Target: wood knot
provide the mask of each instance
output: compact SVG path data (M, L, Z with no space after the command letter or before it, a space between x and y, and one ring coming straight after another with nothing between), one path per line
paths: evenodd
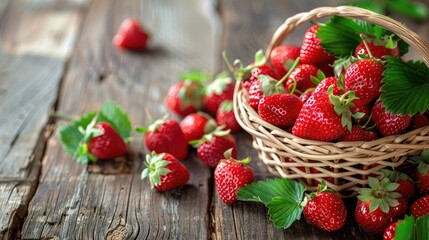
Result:
M127 230L125 220L121 218L120 223L108 231L106 237L107 240L120 240L125 239L127 234Z

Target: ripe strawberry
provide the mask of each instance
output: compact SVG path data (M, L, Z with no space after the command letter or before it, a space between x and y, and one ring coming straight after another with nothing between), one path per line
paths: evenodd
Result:
M233 109L233 102L229 100L225 100L227 101L222 102L216 114L216 121L219 126L225 125L225 129L228 129L233 133L237 132L241 130L241 127L237 121L234 114Z
M178 82L171 86L168 91L164 101L166 106L172 111L181 116L185 116L191 113L195 112L201 108L203 99L203 88L201 84L190 80L186 80L184 81Z
M339 138L338 141L371 141L377 139L378 137L377 133L376 133L373 131L366 130L361 126L357 125L353 125L355 126L352 126L352 131L347 133Z
M224 101L233 99L234 89L234 85L231 78L224 73L220 73L213 82L208 85L206 95L204 99L204 107L207 112L214 116L215 116L220 104Z
M376 125L377 128L383 136L388 136L402 133L407 129L411 122L411 118L409 115L403 116L399 114L393 115L387 111L382 105L382 101L377 101L374 105L371 112L372 114L372 119Z
M416 187L418 192L420 196L428 195L429 193L429 150L424 149L421 153L420 156L410 156L410 160L418 164L418 166L414 173L414 178L416 183Z
M371 122L369 124L366 124L369 119L371 121L370 118L371 113L372 105L368 104L365 105L359 106L358 107L354 107L351 109L352 113L363 113L362 117L358 119L356 119L356 121L358 124L365 125L365 124L371 126L375 124L371 124Z
M413 130L416 129L429 125L429 118L425 115L421 114L417 114L412 117L412 123L411 127Z
M383 170L379 170L383 173L383 178L389 178L391 182L399 183L399 187L395 191L399 193L403 196L401 197L408 199L412 199L415 195L415 188L414 183L410 177L404 173L393 170L385 169L381 169Z
M296 96L292 94L276 94L274 95L266 96L261 99L258 106L258 112L261 118L270 123L276 126L281 127L286 127L294 124L303 105L302 101Z
M100 135L95 134L88 143L88 151L98 159L108 159L118 157L126 154L127 150L127 146L122 138L111 125L105 122L98 122L94 127L94 129L100 131Z
M334 183L334 181L335 181L333 177L323 177L323 180L327 182ZM313 186L317 186L322 183L318 180L314 178L312 180L312 184ZM313 167L311 167L310 170L310 172L314 174L317 173L322 173L321 171ZM329 170L332 172L335 170L331 167L329 167Z
M380 92L381 81L383 77L382 74L385 68L382 64L375 60L371 59L362 59L352 64L347 70L345 74L344 80L345 90L347 91L351 90L355 92L357 98L352 102L357 106L361 106L365 105L379 97L381 93Z
M214 173L214 177L216 186L219 196L224 203L229 205L235 203L237 200L237 196L236 194L239 188L244 186L246 184L253 182L254 176L252 167L247 166L250 162L250 157L240 161L234 159L229 155L233 152L229 151L225 154L225 159L221 159L215 169Z
M412 204L410 210L411 215L412 215L416 218L422 217L428 215L429 213L429 195L427 195L422 197L421 197L418 199L413 203Z
M168 153L180 160L182 160L187 157L188 151L188 143L186 140L178 122L172 119L168 119L167 115L162 118L155 121L147 128L143 128L138 131L145 134L145 142L146 146L149 151L153 151L157 153Z
M280 77L284 76L287 72L289 68L288 64L292 64L293 61L299 57L301 48L297 46L280 45L280 46L275 47L272 51L270 55L270 60L278 75Z
M344 93L344 92L340 87L338 84L338 82L337 78L333 77L328 77L326 78L325 78L317 84L316 88L315 89L313 92L327 92L330 86L333 86L333 94L336 95L340 95Z
M399 186L399 184L390 182L389 178L384 178L380 181L372 177L368 177L368 183L371 188L363 188L359 190L360 195L358 197L358 201L355 210L355 218L359 226L371 233L381 235L389 225L397 220L401 212L404 207L399 206L396 210L391 210L404 202L397 200L402 196L394 190Z
M319 44L321 40L316 36L317 32L320 27L318 25L314 25L306 31L302 44L300 53L301 63L304 64L311 64L316 65L320 63L329 63L334 61L335 57L325 52L324 48Z
M153 151L152 154L147 154L146 159L145 166L148 167L142 171L141 178L143 179L149 177L150 183L152 189L154 188L159 191L165 191L182 186L188 182L190 176L189 172L186 167L179 162L173 155L166 153L157 154Z
M392 223L388 228L387 227L383 235L383 240L394 240L394 239L396 235L396 228L398 224L398 222L396 222Z
M285 157L284 160L284 162L293 163L297 162L296 161L288 157ZM300 171L305 172L306 172L305 167L301 166L297 166L299 167L295 167L298 168Z
M314 84L311 78L317 76L319 69L316 67L312 65L308 64L303 64L298 66L290 73L290 74L285 83L286 87L286 88L289 92L293 87L294 85L297 90L301 92L305 92L307 89L316 87L316 86L315 82Z
M307 91L303 93L298 97L301 99L301 100L303 104L310 98L313 92L314 91Z
M114 36L113 41L114 45L120 48L131 50L140 50L145 48L148 42L149 36L146 31L137 20L133 19L125 19L121 24L119 28L118 33Z
M258 78L258 76L263 75L269 76L273 78L274 79L279 79L278 75L269 65L265 64L260 66L259 66L252 69L249 77L243 80L243 87L249 91L250 91L250 87L256 82L259 81Z
M399 48L397 45L393 48L391 49L382 44L380 45L375 45L375 43L369 41L367 42L366 42L370 52L373 57L379 59L385 60L386 59L382 57L385 56L393 56L397 57L400 53ZM354 54L355 57L359 57L359 55L364 55L370 57L370 55L363 41L356 47Z
M323 230L330 232L336 231L342 228L345 223L347 215L347 210L343 201L339 196L331 192L319 191L311 194L304 202L307 201L304 207L303 212L305 218L307 222Z
M189 143L190 141L197 140L203 137L203 135L212 132L217 126L217 125L214 119L209 115L205 113L201 112L196 112L198 113L192 113L188 115L184 118L182 120L180 123L180 129L181 127L186 142Z
M237 149L235 140L233 136L229 132L229 130L223 131L221 126L211 133L205 135L199 140L197 140L192 143L197 149L197 155L201 161L211 168L215 168L221 159L223 159L224 153L228 150L232 148L232 157L236 159L237 153Z

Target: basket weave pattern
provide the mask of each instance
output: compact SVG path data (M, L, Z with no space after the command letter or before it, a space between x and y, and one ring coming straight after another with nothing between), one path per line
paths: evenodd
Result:
M367 142L326 142L309 140L297 137L264 121L248 103L247 91L241 87L241 83L237 82L234 95L234 111L238 122L253 138L253 146L271 173L286 178L296 179L303 183L309 191L315 189L316 180L320 182L323 178L332 177L334 182L325 181L329 187L336 191L343 197L350 197L355 195L358 188L366 185L368 176L377 175L379 170L386 167L397 167L403 163L409 155L419 154L423 149L429 148L429 126L414 130L400 135L390 136ZM406 27L393 19L360 8L344 6L334 8L328 7L316 8L309 12L298 14L286 20L277 30L274 34L266 52L267 60L273 48L277 46L297 27L303 23L325 17L340 16L364 20L380 26L393 32L417 50L421 55L422 60L429 66L429 45L416 34ZM285 162L284 158L290 158L294 162Z

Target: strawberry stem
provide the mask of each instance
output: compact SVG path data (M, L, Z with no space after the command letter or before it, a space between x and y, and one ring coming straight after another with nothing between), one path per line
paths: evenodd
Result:
M228 56L227 55L226 51L223 51L222 54L222 56L230 72L234 72L234 68L229 60Z
M282 84L283 84L284 81L288 78L295 68L299 65L300 60L299 56L294 62L293 64L286 74L286 75L283 76L276 84L276 86L278 86Z
M366 40L364 38L363 34L360 34L360 36L365 47L367 51L370 58L374 58L372 53L368 45Z

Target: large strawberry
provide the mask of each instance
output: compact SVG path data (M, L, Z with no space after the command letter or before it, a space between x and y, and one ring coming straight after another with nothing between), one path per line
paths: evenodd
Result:
M99 132L93 136L88 143L88 149L89 153L100 159L106 159L113 158L124 155L127 151L127 147L125 142L122 138L111 125L105 122L98 122L94 127L94 129Z
M383 77L384 66L376 60L372 59L362 59L352 64L347 70L345 74L344 80L345 90L348 91L350 90L355 92L357 98L352 102L357 106L361 106L365 105L379 97L381 93L380 92L381 81Z
M402 116L404 115L396 114L394 115L386 111L385 107L383 106L381 101L377 101L374 105L371 112L372 116L372 120L373 120L377 128L383 136L388 136L403 133L408 127L410 125L411 119L410 115Z
M226 204L234 204L237 200L237 196L236 194L239 188L244 186L246 184L253 182L254 176L252 168L247 165L250 163L250 157L240 161L235 159L231 157L232 149L231 149L225 153L225 159L221 159L215 169L214 173L214 177L217 190L218 194L222 201Z
M411 215L412 215L417 218L428 215L429 213L429 195L428 195L421 197L418 199L413 203L412 204L410 210Z
M400 184L390 182L389 178L384 178L380 181L369 176L368 181L370 188L363 188L359 190L360 195L358 197L358 201L355 210L355 218L359 226L371 233L381 235L389 225L397 220L401 215L405 213L406 207L397 207L399 209L391 210L401 204L398 200L402 196L395 191Z
M260 101L258 107L258 112L261 118L270 123L276 126L281 127L286 127L294 124L302 107L303 103L296 95L284 93L285 94L277 94L263 97Z
M414 173L414 176L417 190L420 195L421 196L428 195L429 193L429 150L424 149L421 153L420 156L412 156L411 155L410 160L418 164L418 166Z
M125 19L121 24L117 33L113 39L113 44L118 47L125 49L132 50L140 50L145 48L148 42L149 36L146 31L136 19Z
M324 49L320 44L321 39L316 36L317 32L320 27L318 25L314 25L306 31L302 44L300 53L301 63L304 64L311 64L316 65L322 63L329 63L334 61L335 57L327 53Z
M289 92L294 88L300 92L305 92L307 89L316 87L316 84L312 81L312 77L316 77L318 73L319 69L316 67L312 65L308 64L304 64L297 66L290 74L288 78L285 83L286 87L286 88Z
M339 138L338 141L370 141L374 140L378 138L378 136L376 132L364 129L363 127L358 125L353 125L352 128L351 132L348 132L344 135Z
M206 87L206 92L203 103L204 103L204 109L213 116L215 116L220 104L224 101L233 99L234 89L234 85L231 78L225 73L222 73L217 75L215 79Z
M165 153L156 154L154 151L152 154L146 154L146 162L144 163L146 167L143 171L141 175L141 179L149 178L151 187L159 191L165 191L182 186L188 182L190 176L189 172L185 166L171 154Z
M414 183L410 177L404 173L396 171L397 170L381 169L383 170L379 170L383 173L383 177L388 178L389 178L391 182L394 182L399 184L398 189L397 187L396 192L401 193L402 197L408 199L412 199L415 195L415 188Z
M391 47L386 47L386 44L380 41L370 42L372 41L365 41L367 42L362 41L356 48L354 53L355 57L360 57L360 55L364 55L368 57L373 57L379 59L385 60L384 56L395 56L395 57L399 56L400 52L399 48L397 44L393 44L395 45ZM365 45L366 42L366 47Z
M222 102L216 114L216 121L219 126L225 125L225 129L228 129L233 133L237 132L241 130L241 127L237 121L233 109L233 102L229 100L225 100L227 101Z
M214 131L210 133L205 135L201 139L192 142L193 146L197 148L197 155L201 161L211 168L215 168L219 162L224 157L224 153L228 150L232 148L231 156L236 159L237 153L237 149L235 140L233 136L231 135L229 130L221 130L225 126L220 126Z
M192 79L186 79L172 85L169 89L165 98L164 102L168 109L179 115L184 116L197 111L202 108L204 93L204 88L201 81Z
M147 128L142 128L138 129L140 133L145 133L145 142L146 146L149 151L153 151L157 153L168 153L180 160L182 160L187 157L188 151L188 143L185 138L180 126L178 122L172 119L169 119L167 115L155 121Z
M297 46L281 45L276 47L272 50L272 51L270 55L270 60L277 73L279 77L281 77L285 75L289 69L291 64L299 57L301 48Z
M201 112L196 112L198 113L192 113L183 118L181 122L180 121L180 126L184 135L186 142L191 142L189 141L197 140L203 137L203 135L212 132L217 126L216 121L209 115L205 113Z

